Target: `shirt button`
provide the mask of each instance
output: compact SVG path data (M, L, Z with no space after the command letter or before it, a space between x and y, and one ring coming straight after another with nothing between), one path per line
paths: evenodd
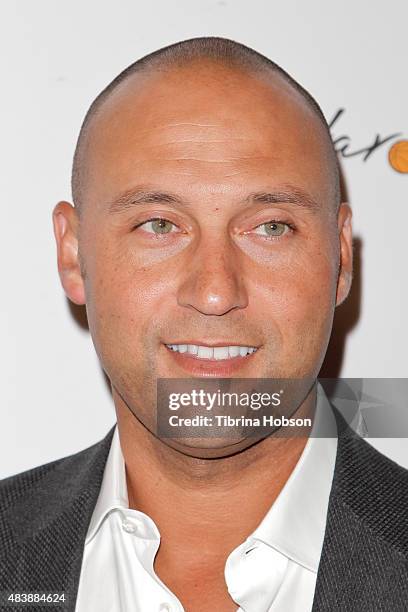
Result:
M171 608L170 604L166 603L162 603L159 608L159 612L171 612L172 608Z
M122 522L122 527L125 532L130 533L135 533L136 529L136 525L129 521L126 520Z

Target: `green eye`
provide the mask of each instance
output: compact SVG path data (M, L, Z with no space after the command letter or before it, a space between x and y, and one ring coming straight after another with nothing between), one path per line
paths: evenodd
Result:
M288 225L286 223L271 221L260 225L256 229L260 230L258 233L265 236L279 237L286 233L288 229Z
M158 219L153 219L145 223L146 231L157 234L163 234L170 233L175 226L172 222L162 218L156 218Z

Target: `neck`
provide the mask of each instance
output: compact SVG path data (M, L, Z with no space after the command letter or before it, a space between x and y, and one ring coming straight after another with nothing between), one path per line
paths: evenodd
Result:
M172 448L156 437L138 421L118 394L113 391L121 445L126 467L129 506L145 513L154 520L161 534L160 554L164 557L177 549L184 558L192 551L202 550L204 541L206 554L225 558L228 553L245 540L258 525L281 491L299 459L307 440L307 436L289 437L272 435L234 455L220 458L204 459L189 456ZM305 417L313 413L316 399L314 387L296 413Z

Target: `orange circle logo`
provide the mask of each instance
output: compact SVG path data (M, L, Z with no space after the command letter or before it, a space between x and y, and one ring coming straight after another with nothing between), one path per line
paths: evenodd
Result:
M403 173L408 173L408 140L401 140L394 143L390 149L388 155L389 162L392 168L398 172Z

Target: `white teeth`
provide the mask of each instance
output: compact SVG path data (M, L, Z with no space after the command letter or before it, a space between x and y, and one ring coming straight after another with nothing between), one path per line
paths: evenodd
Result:
M257 348L246 346L233 346L213 347L200 345L174 344L167 344L166 346L170 349L176 352L184 353L188 352L190 354L195 356L200 359L211 359L220 360L234 358L239 356L244 357L253 353L256 352Z
M214 359L218 359L219 360L224 359L228 359L229 357L229 352L228 347L214 347Z
M229 349L229 356L232 357L237 357L240 353L240 347L238 346L230 346Z
M213 358L213 348L211 347L202 346L198 346L198 351L197 356L198 358L211 359Z

